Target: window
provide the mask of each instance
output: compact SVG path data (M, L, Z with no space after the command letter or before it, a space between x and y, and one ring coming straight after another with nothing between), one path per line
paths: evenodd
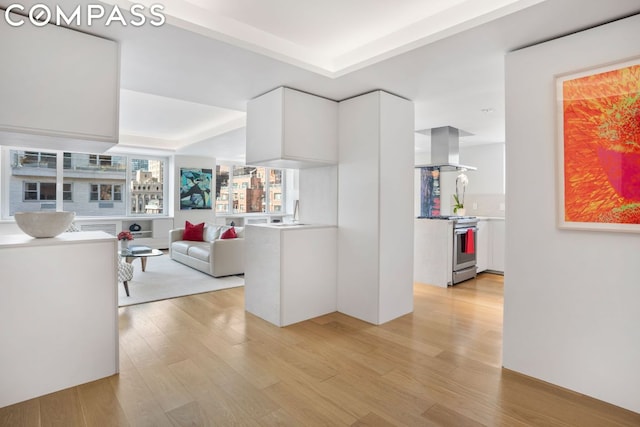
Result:
M20 167L39 168L56 169L57 162L56 161L56 153L27 151L22 152L15 152L16 161L19 166Z
M63 183L63 200L66 201L73 201L72 185L71 183Z
M94 155L89 155L89 164L91 165L107 167L113 165L113 161L112 156Z
M84 153L66 153L61 153L63 165L62 178L65 184L73 185L75 190L74 198L64 198L64 188L63 192L63 210L68 211L75 211L77 216L126 216L126 205L123 193L127 180L127 158L123 156L113 156Z
M283 189L282 182L283 170L278 170L273 169L269 171L269 197L268 201L269 205L269 211L274 212L282 212L282 193Z
M230 171L231 167L226 165L216 165L216 212L225 213L229 213L229 193Z
M24 182L24 201L47 201L56 200L56 186L55 182Z
M138 214L152 215L159 214L166 214L164 205L165 195L164 181L167 159L85 153L27 151L3 149L3 153L8 153L10 168L2 177L8 181L8 210L2 213L12 216L19 211L59 210L74 211L78 217L87 216L112 216L119 217ZM62 164L61 173L57 169L58 164Z
M164 213L164 176L165 164L164 160L141 158L132 158L130 162L131 177L130 182L130 214L134 215L139 214L160 214Z
M90 201L122 201L122 186L115 184L91 184L90 195Z
M241 195L246 201L242 204L234 204L234 213L259 213L266 212L265 197L265 186L263 178L265 175L265 168L261 167L241 166L237 166L233 168L233 190L234 200L240 199Z
M249 213L279 213L285 211L284 204L284 189L283 184L284 174L283 170L251 166L240 166L218 165L216 169L216 213L234 213L238 214Z

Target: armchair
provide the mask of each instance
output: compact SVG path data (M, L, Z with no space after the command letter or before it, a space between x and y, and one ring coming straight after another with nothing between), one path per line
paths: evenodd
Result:
M124 259L118 260L118 281L123 283L126 293L127 297L130 296L129 292L128 283L133 277L134 268L132 264L127 263Z

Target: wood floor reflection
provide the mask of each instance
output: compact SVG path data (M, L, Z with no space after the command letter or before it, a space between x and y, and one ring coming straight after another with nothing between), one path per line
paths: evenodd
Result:
M244 311L243 287L119 309L121 374L0 409L0 426L217 426L238 425L261 426L366 426L640 426L640 415L501 369L503 277L484 273L476 279L446 289L416 284L414 312L379 327L336 313L280 329Z

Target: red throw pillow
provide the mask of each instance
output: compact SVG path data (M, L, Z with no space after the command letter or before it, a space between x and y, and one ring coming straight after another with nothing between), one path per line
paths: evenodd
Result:
M189 221L186 221L184 230L183 235L183 240L196 241L203 241L203 235L205 223L204 222L196 225L191 224Z
M237 234L234 227L232 227L223 232L220 238L221 239L230 239L237 238Z

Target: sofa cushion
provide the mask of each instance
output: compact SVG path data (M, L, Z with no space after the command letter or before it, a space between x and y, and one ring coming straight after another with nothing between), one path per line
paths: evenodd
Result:
M203 234L205 223L203 222L195 225L186 220L185 224L185 228L183 234L183 240L196 241L203 241Z
M188 241L181 240L179 241L172 242L171 247L172 251L186 255L190 246L192 245L192 242Z
M187 255L199 260L206 262L209 262L210 252L210 247L207 243L207 245L191 245L188 250Z

